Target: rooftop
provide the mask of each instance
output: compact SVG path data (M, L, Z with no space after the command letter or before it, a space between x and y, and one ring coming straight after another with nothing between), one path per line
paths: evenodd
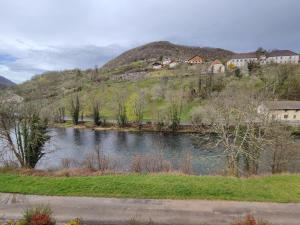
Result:
M257 58L257 54L254 52L249 52L247 53L239 53L232 56L232 59L240 59L253 58Z
M285 56L291 56L298 55L298 54L289 50L274 50L268 54L268 57Z
M271 57L284 56L293 56L298 55L298 54L292 51L288 50L274 50L266 54L267 57ZM254 58L258 58L258 54L255 52L250 52L246 53L238 53L233 55L232 58L233 59L241 59Z
M219 60L214 60L212 63L212 65L221 64L223 63Z
M300 101L268 101L270 102L266 102L266 105L269 109L274 110L300 110Z

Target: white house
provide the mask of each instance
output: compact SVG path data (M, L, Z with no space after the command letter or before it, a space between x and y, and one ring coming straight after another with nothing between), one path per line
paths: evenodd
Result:
M233 65L237 67L242 68L247 66L249 62L256 62L258 61L257 54L254 52L251 52L247 53L241 53L233 55L231 59L227 62L227 68L229 65Z
M172 61L171 59L167 58L162 61L163 66L165 66L169 65Z
M275 50L270 53L269 53L267 58L266 61L268 63L287 64L298 64L299 62L299 55L289 50Z
M175 68L179 63L175 61L173 61L169 64L169 68Z
M268 113L273 119L288 122L293 122L300 123L300 101L271 101L263 103L257 108L258 113Z
M240 68L244 68L247 67L248 63L251 62L257 62L261 64L262 65L273 63L282 64L298 64L299 62L299 55L296 53L289 50L274 50L264 55L260 55L255 52L243 53L233 55L231 59L227 62L227 67L231 65L233 65Z
M223 65L221 61L217 60L216 60L214 61L213 61L209 67L209 72L210 72L214 74L220 73L224 73L225 71L225 66Z

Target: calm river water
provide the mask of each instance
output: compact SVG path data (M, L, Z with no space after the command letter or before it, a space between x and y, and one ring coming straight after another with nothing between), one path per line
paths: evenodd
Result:
M137 155L152 155L161 154L165 160L171 162L173 169L177 170L182 167L182 159L187 152L192 156L192 165L193 173L198 174L211 174L220 172L224 167L224 158L220 155L220 151L216 150L208 150L202 147L197 146L195 139L195 135L191 134L164 134L152 132L144 132L142 133L134 132L102 131L84 130L80 130L69 128L54 128L51 133L51 140L47 147L51 152L43 157L36 168L45 169L60 168L64 159L79 161L84 161L89 154L93 153L98 146L100 146L103 154L109 158L118 162L118 169L124 171L130 170L133 157Z

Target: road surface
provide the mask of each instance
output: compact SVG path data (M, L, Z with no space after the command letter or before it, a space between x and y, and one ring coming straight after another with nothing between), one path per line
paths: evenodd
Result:
M25 209L43 204L49 204L54 212L54 215L59 225L74 218L81 218L88 223L107 224L121 224L132 219L148 222L150 219L158 224L183 224L198 225L202 224L213 225L227 225L231 223L233 219L239 218L247 213L251 213L261 218L268 220L274 225L300 225L300 204L257 203L245 202L221 201L189 200L163 200L129 199L96 198L84 197L54 197L12 194L0 194L0 218L4 220L20 218Z

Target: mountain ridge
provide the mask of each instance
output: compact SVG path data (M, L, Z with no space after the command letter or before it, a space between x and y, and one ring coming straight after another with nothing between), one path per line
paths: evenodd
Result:
M0 87L8 87L16 85L15 84L15 83L8 79L0 75Z
M186 60L196 55L200 55L206 59L210 60L217 59L226 60L235 53L231 51L219 48L203 47L197 47L181 45L174 44L168 41L159 41L157 42L152 42L126 51L115 58L111 60L104 64L103 68L111 68L124 65L129 64L136 61L145 60L158 60L162 57L167 57L173 60Z

